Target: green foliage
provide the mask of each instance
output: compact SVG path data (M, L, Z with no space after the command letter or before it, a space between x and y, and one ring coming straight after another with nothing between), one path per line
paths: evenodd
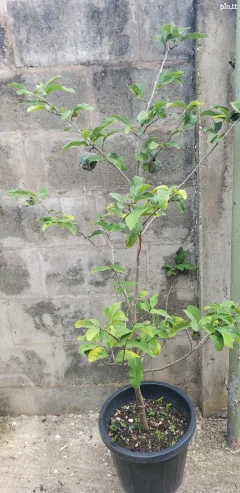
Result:
M186 262L185 261L185 253L182 247L180 247L176 253L175 259L173 265L168 263L163 265L163 268L167 270L167 275L168 277L174 275L176 275L180 270L180 272L191 271L195 271L197 267L190 263Z
M156 36L157 41L161 44L165 46L169 46L172 48L176 46L182 42L183 41L190 39L195 39L206 38L207 36L206 34L194 33L189 33L187 32L191 29L189 28L185 28L177 27L173 22L170 24L166 24L162 27L161 34Z
M54 92L75 93L74 89L66 87L60 83L60 76L56 76L45 82L38 83L32 91L23 84L15 82L8 85L15 89L21 103L26 105L28 113L42 110L59 117L68 132L76 132L74 138L63 146L62 151L72 150L79 153L77 159L80 170L93 171L93 179L96 165L114 167L128 183L124 193L122 186L118 186L118 191L110 191L110 202L103 213L97 215L93 230L87 235L81 231L72 215L50 209L41 203L48 197L48 191L44 188L35 192L27 190L10 190L7 195L14 199L23 199L26 206L44 206L44 215L38 219L44 232L53 225L81 235L105 255L105 264L95 267L92 272L97 275L108 270L114 279L114 289L120 301L105 307L103 311L104 323L94 319L78 320L74 326L80 330L79 341L79 354L86 355L90 363L107 359L110 364L121 365L127 369L130 381L134 389L138 389L143 379L143 358L147 355L153 358L160 354L164 341L177 336L179 332L189 330L188 337L196 338L201 330L213 341L217 350L222 350L224 346L233 347L234 342L240 343L240 308L231 301L206 307L204 315L196 306L188 305L183 312L183 317L173 315L163 308L158 293L150 295L139 286L139 267L143 239L152 221L168 214L170 205L174 202L184 213L184 204L187 198L187 192L176 185L164 185L159 179L156 186L150 186L145 177L145 172L158 173L163 168L161 153L170 149L172 153L177 152L181 145L180 137L196 125L199 115L203 118L211 118L212 126L206 129L209 143L216 144L225 137L228 125L240 120L240 100L232 101L230 109L224 106L214 105L200 113L201 102L196 100L187 103L180 100L156 99L162 88L170 84L182 84L184 73L180 71L161 70L154 86L151 98L144 108L145 91L140 84L134 82L127 87L133 95L142 101L140 110L134 122L124 115L113 114L101 121L94 128L85 128L80 121L83 111L93 111L93 107L86 103L75 104L72 108L58 107L50 101ZM130 178L124 173L128 171L123 155L111 150L106 150L109 139L113 140L117 132L128 134L140 144L131 164L132 169L141 169L139 175ZM156 40L164 47L166 61L169 51L186 40L205 38L205 34L191 33L189 28L178 27L173 23L164 25ZM127 248L136 248L137 256L135 276L132 280L124 267L114 260L114 245L110 242L115 233L123 235ZM176 253L174 261L163 266L169 277L197 269L194 265L185 261L186 253L181 246ZM151 132L153 125L160 124L166 128L174 121L177 125L163 138L159 130ZM109 246L110 254L98 245L98 238L101 234Z

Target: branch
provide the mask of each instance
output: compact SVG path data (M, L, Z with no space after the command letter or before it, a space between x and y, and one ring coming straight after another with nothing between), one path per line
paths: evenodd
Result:
M144 235L151 224L156 218L158 216L153 215L153 216L150 221L146 224L146 226L142 232L142 235ZM155 215L155 212L154 213Z
M173 136L174 135L176 134L179 128L183 121L185 116L186 110L183 111L182 117L177 126L170 134L168 138L163 144L167 144ZM148 164L151 164L159 154L164 148L164 146L162 146L151 158Z
M171 281L169 290L167 295L165 307L165 311L168 311L168 306L169 298L172 290L173 284L172 286L172 281Z
M188 329L186 329L186 332L188 339L191 352L192 352L193 348L192 340L189 334Z
M94 149L112 166L121 174L128 183L131 183L130 179L128 178L122 170L115 166L103 151L97 146L88 138L87 140L89 144ZM81 134L82 131L78 127L71 119L64 120L74 127L77 132L77 133ZM51 113L61 118L61 114L58 108L55 109L58 111L51 110L50 113ZM39 97L39 101L40 101L51 106L50 102L49 102L45 99L40 99Z
M147 111L148 111L154 97L154 96L157 86L158 81L161 74L163 70L165 63L166 62L169 51L169 47L167 46L166 46L165 51L165 55L162 63L156 80L155 81L151 96L149 101L147 105Z
M239 120L232 124L231 126L228 130L221 138L213 147L198 164L187 177L177 188L179 188L183 186L189 179L198 169L211 154L218 146L227 136L232 130L239 122Z
M104 250L81 231L75 226L76 230L82 237L88 241L95 247L105 256L112 266L114 266L114 262ZM112 269L122 289L123 294L131 312L131 306L127 297L126 291L124 287L121 282L121 280L118 273L113 269ZM38 201L38 204L42 206L47 212L49 215L49 211L47 207L42 204L42 202ZM62 217L60 217L56 214L52 212L51 213L52 215L57 218L59 219Z
M140 257L142 245L142 236L140 232L139 237L139 244L137 252L136 263L136 274L135 291L134 295L133 314L133 324L135 325L137 322L137 313L136 313L138 294L139 285L140 269Z
M186 359L192 354L197 351L201 349L205 343L209 340L210 336L208 335L206 335L196 347L190 350L190 351L180 358L160 368L147 369L143 371L145 372L143 373L148 373L165 370L166 369L176 364L177 364Z

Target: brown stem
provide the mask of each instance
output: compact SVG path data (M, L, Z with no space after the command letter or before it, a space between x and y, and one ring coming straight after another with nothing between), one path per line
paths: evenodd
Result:
M210 336L208 335L207 334L195 348L190 350L190 351L180 358L160 368L147 369L145 370L144 368L144 373L150 373L164 370L184 360L190 356L192 354L198 350L201 349L204 344L208 341Z
M133 324L134 326L137 322L137 307L138 293L139 287L140 267L140 259L142 244L142 236L140 232L138 239L139 237L139 242L138 247L136 261L136 274L134 299L133 308Z
M136 399L137 405L140 415L140 422L143 432L149 432L149 427L147 421L146 414L146 410L144 400L141 391L140 386L139 388L135 390Z

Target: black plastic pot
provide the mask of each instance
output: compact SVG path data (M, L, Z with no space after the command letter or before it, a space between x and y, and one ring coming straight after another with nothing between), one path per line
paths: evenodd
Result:
M130 386L123 387L111 395L104 404L100 412L99 423L100 433L103 441L111 453L123 488L126 493L173 493L177 491L182 481L185 464L188 445L194 433L196 424L196 414L195 409L190 399L179 389L175 387L164 383L148 381L142 383L141 390L144 397L148 399L157 399L163 396L167 402L171 402L187 418L189 425L188 430L180 440L174 445L164 450L158 452L146 453L133 452L123 448L112 442L108 434L108 425L110 420L116 409L135 401L135 394L134 389Z

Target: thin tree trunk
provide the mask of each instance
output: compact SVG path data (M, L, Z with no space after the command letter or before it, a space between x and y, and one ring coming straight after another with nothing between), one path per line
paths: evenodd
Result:
M141 391L140 386L139 388L135 390L136 399L138 410L139 408L140 416L140 421L141 427L144 432L149 432L149 428L146 416L146 410L143 397Z

